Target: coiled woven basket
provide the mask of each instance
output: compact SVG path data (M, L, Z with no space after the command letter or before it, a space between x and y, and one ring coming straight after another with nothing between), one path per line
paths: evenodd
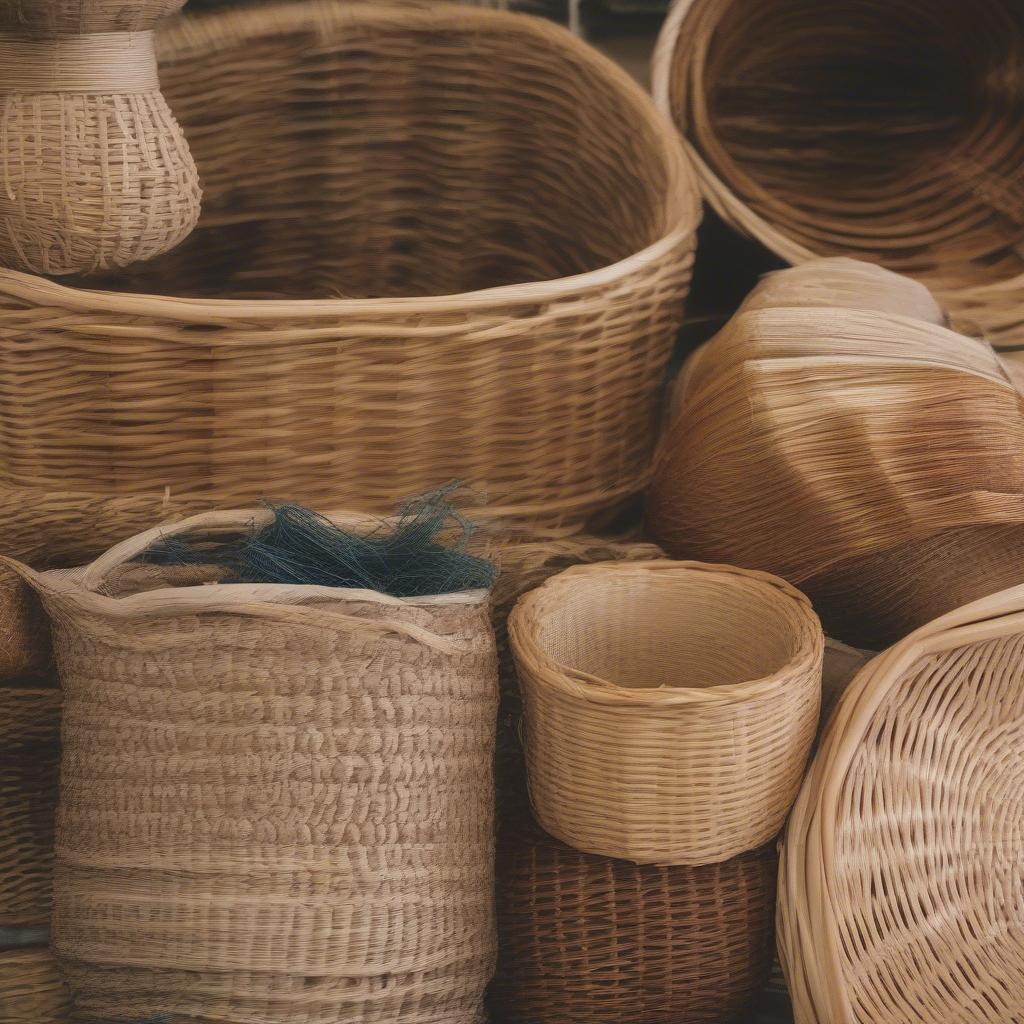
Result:
M733 1024L768 980L774 955L774 925L777 855L773 846L766 846L715 865L659 867L594 856L571 849L534 826L522 824L498 837L498 875L499 967L490 993L495 1019L506 1024L659 1024Z
M818 255L849 255L880 263L924 281L959 319L979 324L1000 346L1024 345L1024 196L1019 169L1024 158L1024 16L1017 0L841 0L677 0L664 28L655 59L654 88L657 103L681 128L706 197L725 218L793 263Z
M33 948L0 951L0 1018L6 1024L69 1024L71 1010L69 993L62 980L50 950Z
M61 692L58 687L0 684L0 926L46 925L49 920L52 901L52 874L54 839L54 818L57 802L60 755Z
M413 599L335 588L211 583L211 567L165 568L130 563L160 539L182 533L232 537L266 512L209 514L147 532L113 548L78 576L20 570L39 590L52 617L65 706L54 887L53 943L82 1021L135 1022L151 1017L216 1022L251 1020L332 1024L343 1017L366 1022L437 1020L477 1024L495 956L493 905L494 724L497 705L496 654L484 591Z
M110 282L134 294L68 288L36 277L0 271L0 484L123 494L154 493L239 508L272 494L314 506L390 513L398 501L455 478L466 480L494 514L555 528L572 526L642 490L649 478L664 374L688 286L700 206L696 186L674 132L627 74L555 24L485 9L312 2L185 18L159 45L163 90L187 134L204 183L204 211L197 231L181 249Z
M697 864L721 861L771 840L780 830L797 793L818 722L823 654L822 629L807 599L776 577L727 567L663 561L638 563L607 563L571 568L520 599L508 623L525 705L526 755L530 792L539 823L550 833L580 850L642 863Z
M1006 1024L1024 1019L1024 906L1021 865L1024 861L1024 656L1024 586L974 602L929 624L870 662L856 677L830 724L789 823L780 873L779 944L798 1024Z

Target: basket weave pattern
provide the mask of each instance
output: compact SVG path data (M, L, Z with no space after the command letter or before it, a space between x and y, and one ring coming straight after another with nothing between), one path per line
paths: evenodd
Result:
M646 863L699 864L720 861L765 843L779 832L797 792L818 723L824 641L820 624L805 597L775 577L718 566L663 561L573 567L521 599L509 622L509 634L524 694L529 791L541 826L579 850Z

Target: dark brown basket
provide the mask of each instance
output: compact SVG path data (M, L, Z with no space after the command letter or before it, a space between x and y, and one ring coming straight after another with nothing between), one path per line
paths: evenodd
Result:
M642 865L577 852L549 836L532 823L507 832L499 839L497 895L500 951L498 971L491 990L491 1007L497 1020L513 1024L723 1024L737 1020L767 983L773 962L777 855L774 844L714 865L662 867Z

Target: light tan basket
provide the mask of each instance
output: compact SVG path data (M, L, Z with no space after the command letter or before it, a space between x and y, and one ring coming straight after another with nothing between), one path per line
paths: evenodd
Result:
M163 1016L215 1022L249 1020L333 1024L343 1017L365 1022L439 1020L476 1024L495 955L493 908L494 738L497 696L494 640L484 591L406 600L364 591L298 586L211 584L209 570L129 564L159 539L185 533L232 536L269 513L211 513L129 539L93 563L77 583L60 572L43 575L20 569L38 588L55 621L54 639L65 697L64 750L56 843L53 942L82 1020L111 1024Z
M189 135L205 184L204 215L194 236L177 252L116 279L141 294L75 290L24 275L0 272L0 483L118 494L162 493L234 508L276 495L314 506L390 513L399 500L463 478L496 515L566 530L642 491L649 479L666 368L688 285L700 207L696 186L674 132L627 74L555 24L502 12L449 5L421 8L314 2L183 19L160 46L163 87Z
M59 974L55 961L49 950L32 948L0 951L0 1019L6 1024L69 1024L71 1007L68 992Z
M767 842L779 832L798 789L818 722L823 652L823 631L807 599L782 581L762 573L696 563L658 562L571 567L519 601L509 621L509 635L523 690L530 794L541 826L578 850L644 863L695 864L718 862Z
M1024 860L1024 760L1024 587L983 599L927 625L868 664L858 675L833 719L789 822L780 874L780 948L799 1024L1008 1024L1024 1015L1024 906L1021 865Z
M1017 0L850 0L841 4L808 0L677 0L665 25L654 63L655 101L681 128L707 200L729 221L795 264L819 255L849 255L880 263L924 281L956 316L979 324L1000 345L1024 344L1024 195L1019 178L1024 152L1024 25Z

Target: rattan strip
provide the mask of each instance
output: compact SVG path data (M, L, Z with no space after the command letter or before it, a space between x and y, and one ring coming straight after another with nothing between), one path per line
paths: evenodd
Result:
M1018 587L980 600L928 624L871 662L859 674L833 718L790 821L780 875L780 947L799 1024L1005 1024L1020 1017L1024 1004L1024 905L1020 898L1023 809L1019 750L1024 737L1024 587Z
M644 863L697 864L721 861L767 842L780 831L800 783L819 719L824 635L808 600L777 577L721 566L660 561L643 563L608 563L570 568L522 598L509 618L509 637L523 690L527 765L531 799L544 829L580 850Z
M69 995L58 971L52 954L47 949L26 949L18 950L0 951L0 1018L7 1024L69 1024L71 1009Z
M654 72L656 101L681 128L707 198L729 221L794 263L819 255L848 255L880 263L925 281L953 313L980 324L999 345L1024 342L1024 256L1024 202L1018 181L1024 141L1018 127L1024 104L1024 24L1015 0L990 0L966 6L957 0L855 0L839 5L807 0L677 0L659 41Z
M716 865L659 867L589 855L569 848L533 826L521 826L499 835L497 875L498 879L499 967L490 993L495 1019L506 1024L620 1024L624 1019L642 1024L719 1024L740 1019L767 980L774 955L774 922L777 854L771 845Z

